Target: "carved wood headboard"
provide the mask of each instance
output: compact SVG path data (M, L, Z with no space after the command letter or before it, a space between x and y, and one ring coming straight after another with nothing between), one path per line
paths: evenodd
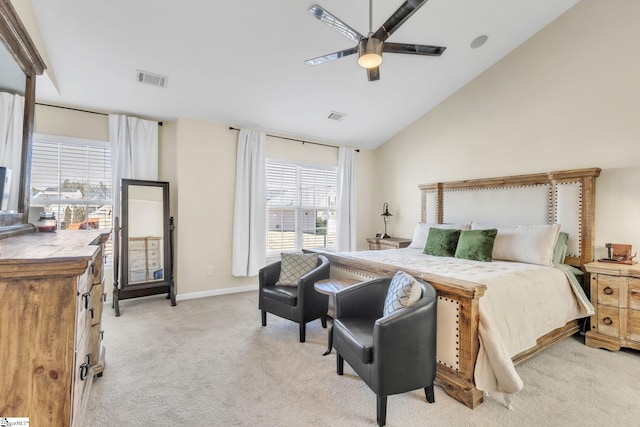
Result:
M595 179L600 173L600 168L588 168L545 173L436 183L419 185L421 192L421 221L429 223L468 223L472 221L506 225L529 224L545 224L560 223L562 231L569 233L568 249L565 263L578 267L594 260Z

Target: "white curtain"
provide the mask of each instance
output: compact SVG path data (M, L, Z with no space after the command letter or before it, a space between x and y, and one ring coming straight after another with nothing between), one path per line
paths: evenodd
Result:
M9 195L7 205L7 210L17 210L18 205L22 152L23 123L24 113L24 97L20 95L0 92L0 166L8 167L11 171L11 180L9 188Z
M337 232L337 249L340 251L356 251L356 210L355 187L355 149L348 147L339 147L338 174L338 209Z
M121 193L120 189L121 179L135 179L156 181L158 177L158 122L144 120L123 115L109 114L109 129L112 158L112 170L113 216L121 218L120 205Z
M237 154L235 204L233 232L232 275L238 277L249 277L257 275L259 271L266 263L266 160L265 156L266 134L259 132L241 129L238 137Z

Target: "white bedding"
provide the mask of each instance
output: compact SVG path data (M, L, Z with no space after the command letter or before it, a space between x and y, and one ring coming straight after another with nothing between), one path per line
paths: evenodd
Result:
M349 252L338 255L388 264L403 268L449 277L486 285L486 291L479 301L479 331L480 347L475 370L475 383L478 390L511 393L519 391L524 384L516 371L511 358L517 354L535 346L537 338L555 329L565 325L568 321L588 316L594 313L592 306L576 282L571 280L564 269L545 266L504 261L482 262L455 258L424 255L421 249L406 248L395 250Z

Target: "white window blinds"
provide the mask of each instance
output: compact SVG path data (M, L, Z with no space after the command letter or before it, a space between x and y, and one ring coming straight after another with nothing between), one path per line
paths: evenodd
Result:
M60 230L97 229L112 229L111 153L110 144L106 142L45 135L33 136L31 176L31 208L54 213Z
M272 256L284 251L300 250L306 248L334 248L336 244L336 229L337 213L336 209L337 189L337 167L319 167L278 162L269 160L267 164L267 254Z

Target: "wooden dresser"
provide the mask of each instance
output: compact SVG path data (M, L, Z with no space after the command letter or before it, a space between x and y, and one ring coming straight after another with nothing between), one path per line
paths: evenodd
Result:
M145 282L161 279L164 277L154 277L159 274L162 274L161 247L161 237L156 237L151 236L147 237L134 237L128 239L129 283L138 282Z
M104 370L104 348L101 343L101 320L104 297L103 246L110 233L102 230L64 231L54 233L33 233L0 240L0 361L2 373L0 380L0 417L28 417L31 426L81 426L93 377Z
M373 238L367 238L369 245L369 250L381 250L394 249L405 248L411 244L411 239L399 238L381 238L375 237Z
M600 262L593 262L585 265L586 270L590 273L590 280L591 300L596 312L591 318L591 326L585 337L585 344L591 347L602 348L614 351L619 350L622 346L640 350L640 268L638 264L630 265Z

